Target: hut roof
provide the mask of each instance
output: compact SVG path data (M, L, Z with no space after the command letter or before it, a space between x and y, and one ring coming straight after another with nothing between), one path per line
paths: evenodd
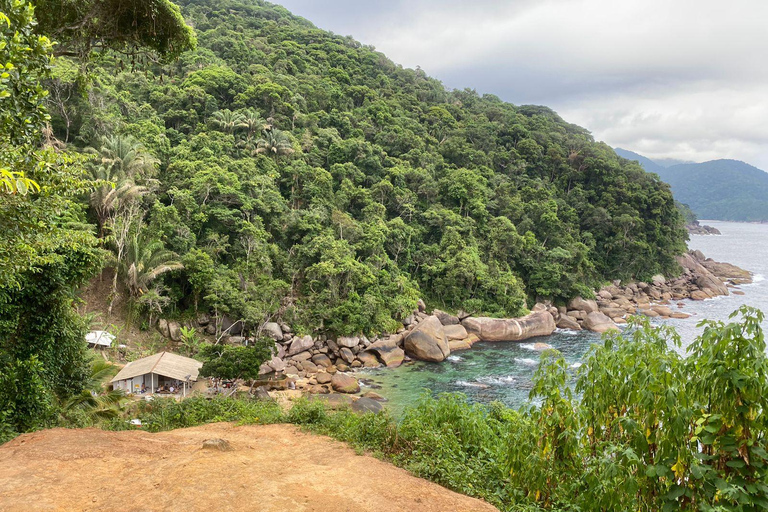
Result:
M87 344L92 344L98 346L110 347L116 336L106 331L92 331L85 335L87 336L85 337Z
M153 373L167 377L180 380L184 380L189 376L190 380L196 380L202 363L190 358L167 352L166 351L128 363L110 382L128 379L142 375Z

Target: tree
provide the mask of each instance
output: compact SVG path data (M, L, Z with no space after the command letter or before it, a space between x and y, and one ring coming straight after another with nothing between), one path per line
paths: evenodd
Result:
M177 5L167 0L35 0L36 14L39 23L36 29L39 33L55 38L59 43L54 54L86 59L92 52L107 49L132 57L139 55L152 57L157 56L168 61L197 46L193 30L185 23Z
M183 264L175 259L177 255L171 251L164 250L162 242L155 240L149 240L136 233L131 239L128 245L124 260L119 263L119 272L133 297L138 298L149 291L149 285L157 278L166 273L183 269Z
M269 338L261 338L248 346L208 345L200 351L199 356L204 362L199 372L200 376L234 381L245 380L254 380L258 378L260 366L272 357L272 351L275 343ZM237 384L234 385L232 393L236 392Z
M273 128L264 132L264 138L258 139L256 149L254 150L254 154L265 154L273 158L278 159L282 156L290 155L294 153L290 140L284 133L279 130Z
M233 112L228 109L227 109L214 112L212 120L212 123L222 131L226 133L232 133L241 126L245 118L241 113Z

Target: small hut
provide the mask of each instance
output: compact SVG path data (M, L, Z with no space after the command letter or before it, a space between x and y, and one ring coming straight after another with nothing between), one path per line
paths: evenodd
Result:
M162 352L129 363L111 380L113 388L136 394L145 393L185 393L191 383L197 380L199 371L202 366L201 362L190 358L167 352Z
M87 344L94 347L99 348L110 348L116 336L106 331L102 331L92 331L87 334L85 338Z

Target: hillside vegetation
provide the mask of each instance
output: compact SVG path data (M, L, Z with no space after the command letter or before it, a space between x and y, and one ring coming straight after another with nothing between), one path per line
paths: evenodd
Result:
M98 176L118 183L118 190L134 191L137 205L125 211L92 197L92 218L106 236L113 235L119 266L152 256L148 248L167 251L164 261L184 264L184 270L165 273L165 278L132 285L145 308L175 315L194 309L224 313L253 327L278 314L306 329L320 328L341 334L395 329L394 320L410 314L420 296L437 307L512 316L524 311L527 298L567 299L609 278L643 278L676 271L673 256L684 249L684 234L668 188L636 165L622 160L582 128L565 122L546 107L515 106L470 90L450 92L421 71L404 69L358 41L323 31L279 7L253 0L180 1L183 15L195 29L199 46L169 66L139 65L107 54L91 64L93 78L84 95L50 105L56 137L108 159L120 147L130 146L143 158L136 170L100 169ZM52 90L70 91L77 73L61 62ZM145 256L138 255L132 246L145 248Z
M665 182L669 184L676 199L682 203L689 205L698 218L704 219L738 221L768 221L768 173L746 163L737 160L723 159L697 163L678 164L666 167L633 152L617 148L615 152L626 158L639 161L646 171L655 173Z

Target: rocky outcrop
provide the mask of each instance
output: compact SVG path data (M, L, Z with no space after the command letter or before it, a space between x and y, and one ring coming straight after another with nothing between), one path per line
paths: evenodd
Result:
M435 316L430 316L423 320L410 332L405 336L404 343L405 352L408 356L418 360L437 362L443 361L450 353L450 348L441 323L439 319Z
M372 353L387 367L395 367L401 365L405 357L405 353L395 342L379 341L369 347L368 351Z
M611 330L617 330L618 328L611 318L597 311L589 312L583 322L583 327L593 332L602 333Z
M711 226L705 225L701 225L697 220L693 224L689 224L685 226L689 234L702 235L721 235L721 233L718 229Z
M274 322L268 322L263 325L262 331L263 335L271 338L276 341L283 341L283 332L281 328L278 323Z
M337 373L332 376L330 384L335 391L342 393L357 393L361 390L358 381L353 377L349 375L341 373Z
M520 341L537 336L544 336L552 334L555 329L555 322L552 314L547 311L538 311L523 317L506 319L483 317L470 317L463 320L462 324L466 329L468 333L475 334L482 341Z

